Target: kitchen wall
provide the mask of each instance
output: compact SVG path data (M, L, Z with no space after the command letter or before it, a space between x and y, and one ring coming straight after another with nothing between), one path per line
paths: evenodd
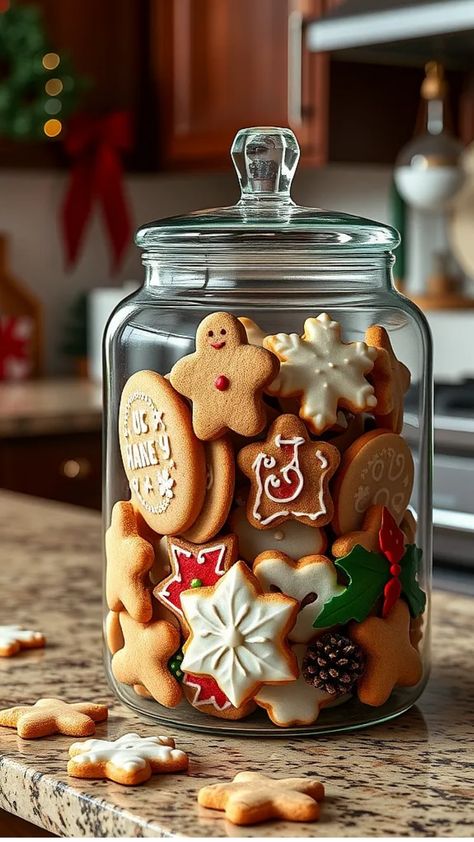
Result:
M96 286L118 285L124 280L142 277L139 252L132 245L119 275L114 278L110 277L108 252L103 228L98 214L92 220L80 261L72 273L65 273L59 225L59 211L66 186L65 175L57 172L0 171L0 230L10 236L11 266L14 274L29 284L42 301L45 315L45 363L47 374L67 373L70 363L62 357L59 348L68 306L78 292ZM236 180L229 166L229 172L193 175L134 175L128 177L126 186L133 212L134 227L157 217L184 213L197 208L231 204L239 198ZM389 222L388 200L391 175L389 167L333 166L319 170L301 171L296 178L293 194L296 202L341 210Z

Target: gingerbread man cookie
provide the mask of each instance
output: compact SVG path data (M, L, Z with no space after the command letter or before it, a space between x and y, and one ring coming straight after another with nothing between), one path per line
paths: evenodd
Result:
M118 612L125 609L137 621L145 623L152 618L152 606L149 573L154 563L155 555L152 545L138 534L136 513L131 502L119 501L113 507L110 527L106 533L105 540L107 565L106 572L106 597L108 606L111 611Z
M243 448L238 455L238 464L244 474L251 479L251 487L247 503L247 518L252 526L263 529L277 526L289 519L297 520L309 526L319 527L330 522L333 514L333 505L328 486L329 481L337 469L340 459L339 451L327 442L310 440L305 424L294 415L282 415L272 425L264 442L251 444Z
M360 529L366 512L370 505L378 505L387 507L398 525L403 517L412 492L414 476L414 464L412 454L405 440L399 435L383 430L372 430L355 441L343 455L340 467L333 483L334 513L332 527L337 535L343 535Z
M297 643L306 643L316 635L314 623L326 602L342 593L344 589L337 581L337 571L332 561L324 556L312 555L302 558L296 562L281 552L267 551L256 557L253 566L253 571L264 591L285 593L298 601L299 609L295 625L288 635L288 639Z
M191 633L183 646L184 658L182 664L183 671L212 677L236 709L252 698L263 683L277 684L295 680L297 673L296 660L286 642L287 634L294 624L298 607L296 601L282 594L264 594L255 578L242 561L238 561L220 578L215 586L185 591L181 596L181 606Z
M235 316L224 312L216 312L206 317L198 327L196 335L196 352L177 361L171 372L170 379L176 390L193 402L193 429L200 440L217 439L230 430L247 437L258 435L266 424L266 413L262 398L263 391L278 373L279 365L277 358L267 350L248 344L244 327Z
M301 404L299 414L307 423L314 434L319 435L336 424L338 407L347 409L354 413L373 410L377 403L373 387L364 376L373 369L377 353L376 348L370 348L363 342L344 343L341 339L341 326L323 312L316 318L309 318L305 320L303 336L282 333L264 338L264 346L277 355L281 362L279 375L266 390L271 394L286 397L299 396Z
M46 645L46 639L43 634L37 631L25 629L21 626L17 625L0 625L0 657L11 657L23 650L42 648Z
M237 541L235 535L228 535L204 545L197 545L178 538L168 538L168 549L172 572L169 576L158 584L154 591L154 596L181 619L183 615L181 604L181 594L188 589L214 585L217 581L237 559Z
M323 529L308 526L296 520L290 520L271 529L257 529L248 522L245 507L239 505L231 514L229 518L229 524L231 531L237 535L239 546L239 557L252 564L257 555L267 550L279 551L294 559L309 555L315 555L323 553L327 545L327 538Z
M358 696L361 702L373 706L383 705L388 699L395 686L415 686L422 677L422 664L419 654L412 644L410 638L410 614L407 604L400 598L396 603L388 617L384 619L372 616L359 623L353 622L349 624L348 631L349 637L361 647L366 657L365 671L358 685Z
M31 705L18 706L0 711L0 725L17 729L18 735L24 739L34 739L57 734L72 736L88 736L95 733L95 724L106 720L108 716L108 709L105 705L92 703L78 703L70 704L56 698L44 698Z
M74 777L89 779L107 779L125 785L135 785L148 781L152 774L177 772L188 769L188 758L185 752L176 749L174 739L162 736L154 736L142 737L132 732L112 741L94 739L75 743L69 748L68 774Z
M121 397L119 415L119 436L122 459L132 496L132 502L149 527L159 535L176 534L191 527L201 511L206 493L206 470L203 444L196 437L192 428L190 408L164 377L152 371L144 370L132 375L125 384Z
M373 369L367 377L374 386L377 403L375 415L377 426L388 429L396 433L400 433L403 425L404 396L409 387L411 378L409 369L396 358L387 331L381 325L372 325L367 329L365 338L368 345L377 349L378 353Z

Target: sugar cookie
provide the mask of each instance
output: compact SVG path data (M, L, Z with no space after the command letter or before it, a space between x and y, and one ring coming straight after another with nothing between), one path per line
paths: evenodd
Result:
M255 321L248 317L242 316L238 319L244 327L248 343L252 345L263 347L263 342L267 334Z
M154 562L155 555L152 545L138 534L136 514L131 502L119 501L114 506L112 510L111 523L105 535L106 559L106 599L110 611L118 612L125 609L137 621L145 623L152 618L152 606L149 574Z
M257 580L242 561L237 561L218 581L215 586L185 591L181 596L181 605L191 633L183 647L184 656L182 667L184 672L211 676L234 706L238 708L253 697L263 683L280 683L294 680L298 674L296 661L286 642L286 636L295 623L298 607L297 601L281 594L263 594Z
M294 559L309 555L317 555L323 553L327 545L327 539L324 530L316 527L310 527L296 520L289 520L273 528L262 530L256 528L249 523L244 506L237 506L229 517L229 524L231 531L237 535L239 546L239 557L245 560L251 564L258 555L267 550L279 551Z
M132 496L132 501L150 528L160 535L178 533L189 528L196 519L202 508L206 491L206 470L203 444L196 437L192 428L190 411L187 404L164 377L152 371L139 371L128 379L122 392L119 414L119 436L122 459Z
M411 378L409 369L396 358L387 331L381 325L371 325L366 332L365 339L368 345L377 349L378 353L372 370L368 376L369 381L373 384L377 401L375 416L378 427L386 428L396 433L400 433L403 426L403 418L404 396L409 387Z
M229 437L223 437L217 440L205 443L206 475L206 494L203 506L195 522L182 536L187 540L197 544L203 543L210 540L218 533L225 523L231 507L235 482L235 465L233 449Z
M305 777L299 778L273 779L257 772L239 772L231 782L205 786L198 792L198 801L201 806L224 811L227 819L236 825L249 825L272 819L280 819L288 821L309 822L316 821L320 814L319 802L324 799L324 786L314 778Z
M376 348L370 348L363 342L344 343L341 339L341 326L323 312L316 318L306 318L303 336L282 333L264 338L264 346L278 356L281 362L279 375L267 389L269 393L285 397L300 396L300 417L306 421L313 433L319 435L337 423L337 408L345 408L354 413L373 410L377 403L373 387L364 376L373 369L377 353Z
M333 506L328 484L338 466L340 459L339 451L327 442L310 440L308 433L302 421L293 415L282 415L272 425L264 442L247 445L238 454L238 466L251 481L251 487L247 503L247 518L253 527L263 529L277 526L289 519L295 519L309 526L317 527L327 524L333 516Z
M196 335L196 351L192 354L181 358L172 369L170 377L172 385L182 394L193 402L193 426L198 439L209 440L218 438L230 430L245 436L256 436L266 425L266 413L262 398L263 389L274 379L280 367L277 358L267 350L248 344L244 327L235 316L220 311L209 315L199 325Z
M108 709L105 705L90 703L67 703L62 700L53 698L44 698L31 705L18 706L0 711L0 725L8 727L16 728L19 736L25 739L32 739L59 734L71 736L88 736L95 733L95 724L106 720L108 715Z
M204 713L219 718L231 720L239 720L247 716L255 710L256 706L252 699L238 708L234 707L213 678L203 675L195 675L185 672L182 685L184 694L192 706Z
M305 643L312 639L317 633L313 623L322 611L324 604L344 591L344 587L338 584L336 568L331 560L322 555L311 555L300 559L296 562L282 552L267 551L257 556L253 564L253 571L264 592L281 592L297 600L299 608L295 624L288 634L288 640L298 643Z
M334 517L331 525L338 536L361 529L365 513L370 506L375 505L387 506L398 525L401 520L411 497L414 475L414 466L412 454L404 439L399 435L381 430L373 430L365 434L355 441L342 456L341 464L333 483L332 490L334 501Z
M69 749L70 758L67 768L69 776L87 779L108 779L117 783L127 785L135 785L148 781L152 774L182 771L188 769L188 757L185 752L176 749L173 738L158 736L141 737L137 734L131 733L110 741L94 739L75 743Z
M19 625L0 625L0 657L11 657L23 650L31 649L42 648L46 645L46 639L44 635L38 631L28 630Z

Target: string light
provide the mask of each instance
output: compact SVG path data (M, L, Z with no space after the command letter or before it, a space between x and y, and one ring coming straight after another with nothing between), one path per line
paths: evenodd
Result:
M52 98L47 100L44 107L47 114L52 115L58 115L62 108L62 104L60 100L56 98Z
M10 7L10 0L0 0L0 13L4 13L8 11Z
M42 63L44 68L48 70L54 70L59 66L60 62L60 58L58 54L53 52L49 52L43 56Z
M62 124L60 120L56 119L48 119L44 124L43 128L44 134L48 137L52 138L58 136L62 130Z
M63 89L63 82L58 78L52 78L47 81L45 85L45 92L50 96L54 97L61 93Z

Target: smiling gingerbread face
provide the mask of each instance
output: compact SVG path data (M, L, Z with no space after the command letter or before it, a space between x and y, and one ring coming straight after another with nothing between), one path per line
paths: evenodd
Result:
M233 350L243 343L247 343L245 330L236 319L229 314L224 312L216 312L205 318L200 324L196 334L196 347L197 351L208 351L212 353L223 350Z

